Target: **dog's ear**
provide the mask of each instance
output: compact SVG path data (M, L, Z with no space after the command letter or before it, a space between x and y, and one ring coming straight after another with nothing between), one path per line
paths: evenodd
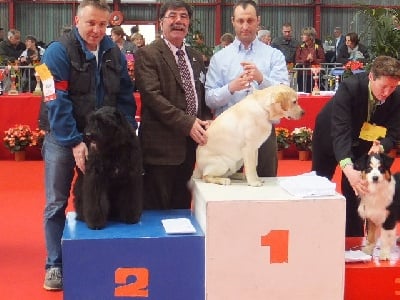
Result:
M382 163L385 168L389 170L391 167L394 161L394 160L395 159L390 156L384 153L381 154L382 162Z
M281 104L277 102L270 104L268 111L269 111L269 119L272 120L280 119L280 118L284 117L285 113L285 112L282 108Z
M366 154L364 154L354 162L354 169L357 170L361 171L366 169L368 165L368 157L370 157Z
M287 92L283 91L280 91L276 93L275 98L275 103L279 103L282 110L284 111L288 111L290 107L290 102L289 104L290 98Z

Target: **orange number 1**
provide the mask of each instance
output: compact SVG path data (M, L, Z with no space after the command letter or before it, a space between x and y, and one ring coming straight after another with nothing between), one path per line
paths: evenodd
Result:
M149 272L147 268L118 268L115 272L115 284L122 284L122 286L115 287L114 296L119 297L148 297L149 295L148 287L149 281ZM134 282L127 284L127 279L132 276L136 278Z
M289 230L272 230L266 235L261 237L261 246L270 246L270 263L288 263L288 252L289 234Z

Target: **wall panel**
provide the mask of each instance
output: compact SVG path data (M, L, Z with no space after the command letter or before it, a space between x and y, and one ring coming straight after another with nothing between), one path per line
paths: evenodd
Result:
M73 12L71 4L55 4L33 3L17 3L15 7L15 12L16 28L21 31L21 39L23 40L26 35L30 34L36 36L39 41L43 41L47 44L58 37L63 26L72 24L73 20Z

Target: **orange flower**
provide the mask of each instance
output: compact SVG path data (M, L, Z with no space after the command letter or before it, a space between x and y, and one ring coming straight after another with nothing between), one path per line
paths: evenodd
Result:
M36 130L32 132L32 140L30 146L36 146L41 147L43 144L44 137L45 135L45 131L40 129L36 128Z
M288 129L280 127L276 127L275 130L277 140L278 150L282 150L288 148L289 146L290 137Z
M362 69L363 67L363 63L358 61L350 61L345 64L345 69L353 71L356 70Z
M3 142L6 148L8 148L12 153L23 150L27 147L31 145L32 141L32 132L29 126L28 125L24 125L18 124L4 132L4 135Z

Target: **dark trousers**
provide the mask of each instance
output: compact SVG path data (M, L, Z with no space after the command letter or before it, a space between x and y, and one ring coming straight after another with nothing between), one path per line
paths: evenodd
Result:
M323 117L317 116L315 129L313 133L312 156L312 170L316 172L317 175L325 177L331 180L338 164L334 155L330 131L330 122L324 122ZM358 213L358 209L359 201L348 181L346 176L342 173L341 186L342 195L346 198L346 237L357 236L363 236L363 222ZM352 149L356 156L361 152L366 151L363 149Z
M346 176L342 173L341 186L341 190L343 195L346 199L346 237L357 236L363 236L363 223L358 213L358 209L359 201L352 188ZM313 148L312 163L312 170L316 171L317 175L325 177L331 180L333 176L337 166L336 160L334 156L325 155L316 149L314 153L315 146Z
M190 189L188 187L188 183L192 175L195 163L195 159L196 143L189 137L187 138L186 153L186 158L184 162L178 165L154 165L144 164L145 173L144 178L144 204L143 206L145 210L185 209L190 209L192 197Z
M275 127L273 126L271 131L271 135L269 137L261 146L258 151L258 158L257 173L259 177L276 177L277 175L278 164L277 153L277 143L276 138Z

